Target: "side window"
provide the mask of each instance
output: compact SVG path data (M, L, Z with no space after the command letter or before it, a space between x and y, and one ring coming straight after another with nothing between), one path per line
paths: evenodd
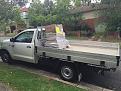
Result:
M16 37L15 40L15 42L27 43L31 43L32 41L33 36L34 32L35 31L26 31L28 32L24 32Z

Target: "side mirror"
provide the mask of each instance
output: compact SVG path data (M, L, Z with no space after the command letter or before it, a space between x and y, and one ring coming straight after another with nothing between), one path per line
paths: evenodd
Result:
M10 42L14 42L15 40L15 38L11 38L10 41Z

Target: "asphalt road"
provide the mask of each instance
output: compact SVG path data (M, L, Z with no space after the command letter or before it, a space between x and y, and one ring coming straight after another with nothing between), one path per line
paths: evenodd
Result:
M117 91L121 91L121 62L120 65L116 71L117 72L105 72L105 75L103 76L98 75L92 72L92 74L90 71L89 75L88 75L82 80L85 82L95 85L110 89Z
M117 91L121 91L121 62L120 65L117 69L116 72L105 72L105 74L106 75L102 76L95 74L97 73L91 72L85 77L84 78L82 81L88 83L99 86L110 89ZM41 69L46 71L46 70L50 72L53 72L53 70L50 64L50 66L49 66L45 63L44 67L42 64ZM26 63L22 63L22 65L26 65L30 67L35 67L35 65L31 65L33 64L30 65L29 63L24 64ZM4 38L0 38L1 40Z

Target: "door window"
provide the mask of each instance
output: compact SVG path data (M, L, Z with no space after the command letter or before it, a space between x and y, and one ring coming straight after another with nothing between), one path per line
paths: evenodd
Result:
M15 40L15 42L27 43L31 43L32 41L33 36L34 32L35 31L26 31L28 32L24 32L16 37Z

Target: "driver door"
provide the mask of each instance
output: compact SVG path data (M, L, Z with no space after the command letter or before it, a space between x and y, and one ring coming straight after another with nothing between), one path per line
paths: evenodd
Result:
M33 37L34 31L26 31L20 34L16 37L15 36L14 46L13 44L14 48L13 46L13 52L14 54L13 55L16 60L27 61L25 62L30 62L34 63L34 46Z

